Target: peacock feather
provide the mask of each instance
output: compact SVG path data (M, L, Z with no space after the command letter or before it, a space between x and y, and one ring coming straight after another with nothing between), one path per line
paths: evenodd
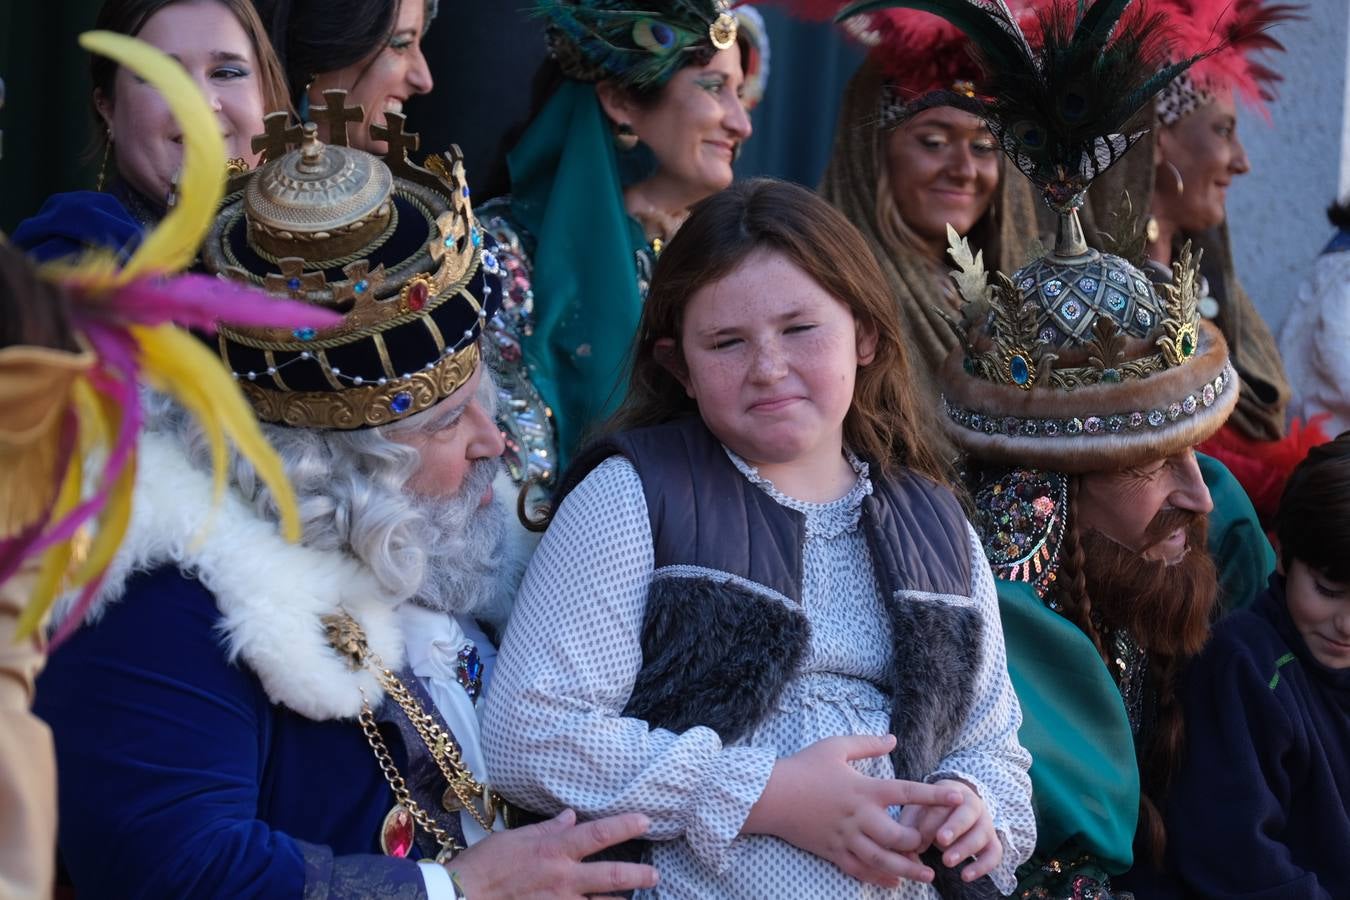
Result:
M551 49L566 74L581 81L615 79L626 85L641 88L663 85L677 70L692 60L711 56L714 51L713 31L718 24L729 21L726 0L535 0L534 15L546 19Z
M1040 15L1039 49L1035 51L1003 0L862 0L841 10L840 19L894 5L929 11L948 20L968 34L989 76L983 87L990 97L955 103L983 115L1001 147L1019 170L1035 183L1050 206L1063 213L1077 206L1090 183L1121 158L1145 133L1127 130L1127 123L1155 94L1204 55L1199 54L1170 63L1165 61L1163 17L1132 9L1132 0L1059 0Z

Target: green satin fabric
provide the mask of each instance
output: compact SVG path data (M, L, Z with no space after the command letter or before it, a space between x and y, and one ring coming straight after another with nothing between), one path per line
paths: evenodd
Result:
M1011 680L1022 704L1024 720L1018 737L1032 755L1031 777L1038 832L1037 856L1051 857L1069 848L1090 854L1108 872L1115 875L1130 868L1139 801L1139 776L1130 727L1119 691L1090 640L1073 624L1045 606L1028 584L999 580L997 585ZM1246 607L1264 586L1276 560L1245 492L1221 462L1198 454L1201 471L1215 504L1209 523L1208 548L1217 565L1223 606L1227 610Z
M642 302L638 290L635 254L644 244L644 235L625 210L616 154L608 123L592 85L568 80L562 84L509 155L513 215L534 238L533 274L534 326L523 347L533 383L553 410L562 467L588 432L616 408L624 393L628 355L638 327Z

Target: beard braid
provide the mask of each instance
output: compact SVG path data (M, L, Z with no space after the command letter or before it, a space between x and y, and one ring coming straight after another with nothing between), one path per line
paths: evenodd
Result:
M468 614L495 624L509 606L512 591L508 580L498 578L506 520L497 498L487 505L480 506L481 498L492 484L501 464L494 459L475 462L466 476L459 492L452 498L411 497L414 506L424 519L425 535L421 548L425 555L423 583L412 599L418 605L443 612Z
M1149 691L1154 703L1150 726L1140 733L1137 751L1141 781L1140 816L1134 845L1137 858L1159 865L1165 852L1166 833L1161 810L1184 748L1185 731L1179 692L1182 672L1207 641L1218 598L1217 568L1206 550L1207 517L1176 509L1159 512L1145 533L1150 546L1181 527L1186 529L1188 553L1175 565L1148 559L1094 530L1079 535L1086 559L1083 574L1092 609L1101 626L1103 644L1109 632L1125 631L1146 654Z

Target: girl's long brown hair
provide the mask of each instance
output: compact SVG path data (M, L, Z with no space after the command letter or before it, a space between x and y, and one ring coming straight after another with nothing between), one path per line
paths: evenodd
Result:
M674 338L679 353L683 311L695 292L729 275L754 252L765 250L783 255L849 308L861 329L872 328L878 338L875 359L858 370L853 401L844 421L844 439L849 448L889 473L904 465L943 484L950 482L948 468L923 437L932 420L921 404L910 367L895 301L888 293L885 280L864 238L844 216L808 189L776 179L759 178L743 181L699 203L658 259L632 354L628 394L603 431L607 433L658 424L698 412L679 381L657 360L656 341Z

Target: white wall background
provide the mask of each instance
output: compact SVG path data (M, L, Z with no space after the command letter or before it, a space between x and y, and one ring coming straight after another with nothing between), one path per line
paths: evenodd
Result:
M1266 56L1285 79L1277 87L1279 98L1270 105L1271 123L1245 109L1240 114L1239 134L1246 147L1253 170L1233 183L1228 200L1229 223L1239 277L1278 338L1291 298L1318 253L1333 232L1323 213L1328 203L1350 190L1350 0L1304 0L1306 20L1279 25L1271 32L1287 47L1287 53Z

